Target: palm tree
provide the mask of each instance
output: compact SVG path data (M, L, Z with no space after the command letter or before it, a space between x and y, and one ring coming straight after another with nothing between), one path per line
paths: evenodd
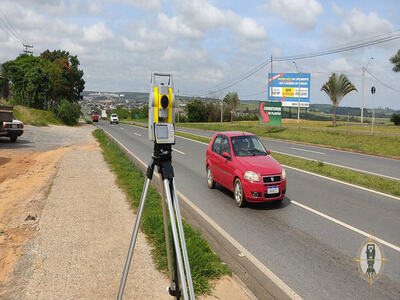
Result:
M392 70L395 72L400 72L400 48L397 53L390 58L390 61L393 65L394 63L394 66Z
M240 100L237 93L230 92L225 96L223 101L229 105L231 109L231 123L233 120L233 116L235 113L236 109L239 105L240 104Z
M326 92L332 102L333 106L333 126L336 126L336 109L339 105L340 102L344 96L353 91L358 91L355 87L349 80L346 75L342 74L338 77L337 73L332 73L327 82L322 86L321 91Z

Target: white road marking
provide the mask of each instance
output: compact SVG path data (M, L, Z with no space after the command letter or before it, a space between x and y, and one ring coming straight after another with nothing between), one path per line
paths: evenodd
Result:
M141 136L141 134L134 132L135 135L140 136Z
M177 137L188 140L196 142L207 146L209 145L206 143L195 140L188 138L180 136L177 136Z
M400 201L400 197L398 197L388 194L377 191L360 186L335 179L325 176L314 173L300 169L282 164L285 168L288 168L301 172L311 175L326 179L332 181L342 184L357 188L363 190L377 194L394 199Z
M247 258L265 275L272 281L284 292L292 299L302 299L302 298L269 269L264 265L255 257L238 242L210 218L199 208L193 203L185 196L181 192L177 191L177 193L181 199L182 199L194 210L207 222L226 239L231 242L234 247L240 252L244 253ZM142 160L120 142L109 133L105 131L119 145L127 152L131 154L134 158L142 164L142 165L147 166ZM159 174L154 173L155 177L160 178Z
M362 235L369 238L371 234L364 231L363 231L345 223L332 217L307 206L296 201L292 200L291 199L291 203L292 203L309 211L320 216L333 222L346 228ZM400 247L397 246L386 241L375 236L372 236L374 240L391 248L399 252L400 252Z
M184 155L185 155L185 153L181 151L174 148L172 148L174 152L175 151Z
M124 130L123 126L122 128L121 126L120 129Z
M381 174L359 169L354 168L346 166L328 162L324 161L320 161L323 162L325 164L334 166L351 170L356 171L362 173L368 174L389 179L394 180L400 181L400 178L390 176ZM311 161L315 161L317 162L319 161L311 158L296 155L270 149L271 151L272 152L273 152L290 156L296 157L307 160Z
M292 299L303 299L298 294L287 285L277 276L254 256L228 233L209 217L199 208L194 204L185 196L181 192L177 191L177 193L181 199L182 199L198 214L206 221L218 232L234 246L238 251L240 253L244 254L259 270L279 287L286 295Z
M314 153L321 154L325 155L327 153L323 153L321 152L315 151L304 149L293 147L290 148L292 149L301 151Z

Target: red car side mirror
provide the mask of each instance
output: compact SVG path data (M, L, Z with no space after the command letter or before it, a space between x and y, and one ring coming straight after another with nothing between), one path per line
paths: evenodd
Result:
M227 159L230 160L231 158L231 157L227 152L223 152L222 156Z
M269 149L266 150L266 151L268 155L271 153Z

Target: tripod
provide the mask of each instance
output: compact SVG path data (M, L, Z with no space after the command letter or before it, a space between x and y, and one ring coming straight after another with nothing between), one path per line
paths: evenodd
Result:
M195 299L186 245L182 223L178 199L176 191L173 168L171 163L172 157L171 153L172 149L170 144L159 144L155 143L152 158L148 166L146 174L146 178L139 205L137 216L131 239L117 298L118 300L122 299L123 294L130 266L136 240L140 225L141 218L149 186L152 179L155 165L158 167L158 173L161 174L163 184L162 187L162 202L164 229L166 244L170 286L168 289L169 294L177 299L181 297L180 283L181 281L183 295L184 299ZM169 235L166 206L167 202L173 238L173 243L172 247L173 255L173 271L172 268L169 240ZM188 296L188 290L189 288L190 298ZM184 262L182 262L182 253Z

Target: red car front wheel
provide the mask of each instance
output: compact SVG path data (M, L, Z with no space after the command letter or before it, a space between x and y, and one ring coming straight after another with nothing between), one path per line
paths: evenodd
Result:
M207 180L208 186L210 189L214 189L215 187L215 182L212 175L210 167L211 166L207 166Z
M243 187L241 182L239 178L236 178L234 182L234 190L233 188L235 202L238 207L242 207L246 206L247 202L245 199L244 194Z

